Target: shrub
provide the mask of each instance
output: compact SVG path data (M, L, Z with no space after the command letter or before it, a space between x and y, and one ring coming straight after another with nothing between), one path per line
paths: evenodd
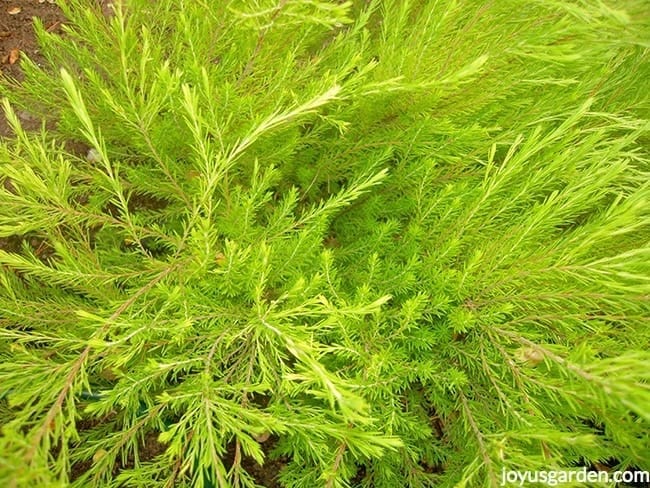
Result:
M647 93L649 89L647 4L630 0L619 3L503 0L498 2L382 0L338 2L292 0L244 2L115 1L114 15L106 18L92 1L61 2L69 21L61 37L36 24L46 64L25 63L25 81L4 83L5 111L17 138L0 145L0 289L1 478L6 486L261 486L258 463L277 470L281 487L498 486L502 469L534 470L606 463L618 469L650 469L650 367L648 314L650 275ZM13 107L45 118L42 134L25 133Z

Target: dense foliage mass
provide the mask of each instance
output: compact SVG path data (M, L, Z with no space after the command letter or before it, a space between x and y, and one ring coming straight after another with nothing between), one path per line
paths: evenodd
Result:
M650 86L648 5L645 1L415 0L282 0L230 1L136 0L114 2L114 15L106 17L92 0L61 1L69 21L62 36L37 25L46 64L25 63L25 81L3 83L4 107L17 138L0 144L0 478L2 486L252 487L261 485L257 464L272 465L281 487L357 487L498 486L502 470L530 470L606 464L615 469L650 469L650 236L648 116ZM41 135L23 132L18 116L23 110L45 118Z

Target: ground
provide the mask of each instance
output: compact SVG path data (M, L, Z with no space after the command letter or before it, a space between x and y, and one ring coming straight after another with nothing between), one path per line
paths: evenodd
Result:
M0 0L0 75L19 79L21 75L20 69L21 57L26 56L39 63L40 55L33 28L33 18L37 17L41 19L45 28L52 32L60 31L64 18L61 12L52 0ZM10 131L3 117L0 117L0 137L10 135ZM28 129L39 127L41 122L24 117L22 121Z

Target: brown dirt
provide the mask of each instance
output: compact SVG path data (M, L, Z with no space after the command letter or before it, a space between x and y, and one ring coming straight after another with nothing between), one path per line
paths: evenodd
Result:
M40 18L45 28L52 32L58 32L64 20L62 12L51 0L0 0L0 77L21 78L20 66L22 57L27 56L38 64L42 59L34 34L33 23L34 16ZM40 121L32 119L27 114L20 119L26 129L35 129L40 127ZM0 116L0 137L6 137L12 135L3 116Z
M64 19L62 14L58 7L49 0L0 0L0 58L2 62L1 70L3 74L13 77L20 77L20 59L11 59L11 53L17 51L22 55L26 55L38 62L40 55L33 28L33 17L39 17L48 31L58 31Z

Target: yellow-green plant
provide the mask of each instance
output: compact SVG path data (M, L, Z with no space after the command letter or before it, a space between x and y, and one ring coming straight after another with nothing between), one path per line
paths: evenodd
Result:
M3 83L4 111L17 137L0 144L0 479L3 486L261 487L258 464L280 470L275 481L282 487L350 487L499 486L503 470L563 469L605 463L616 469L650 469L650 316L650 185L648 177L649 10L645 1L401 0L119 1L107 18L92 1L60 1L68 20L61 36L36 25L46 63L24 62L25 81ZM16 110L26 110L50 122L40 135L23 131Z

